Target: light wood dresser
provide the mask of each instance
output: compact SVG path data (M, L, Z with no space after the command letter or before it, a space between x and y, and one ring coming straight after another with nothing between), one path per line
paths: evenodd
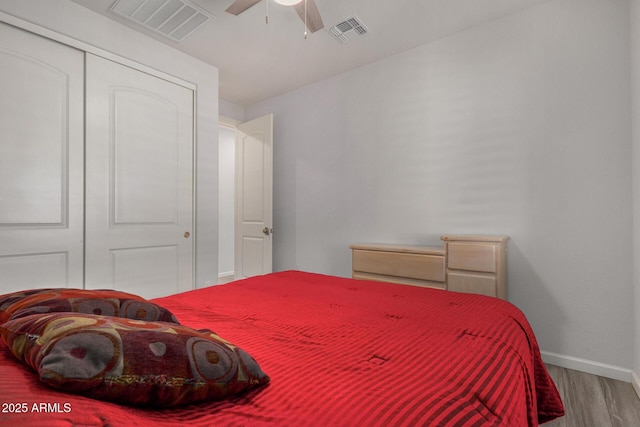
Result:
M352 245L352 277L356 279L362 279L440 288L445 289L445 253L443 248L435 247L377 244L364 244L362 245Z
M371 280L437 288L454 291L481 294L507 300L507 236L445 235L441 237L444 243L443 247L382 244L355 244L350 246L352 253L352 277L356 279Z

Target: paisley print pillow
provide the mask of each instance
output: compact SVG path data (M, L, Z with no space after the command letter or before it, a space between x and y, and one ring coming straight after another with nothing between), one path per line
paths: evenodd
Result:
M31 315L11 320L0 326L0 334L14 355L38 374L41 381L55 388L98 399L139 406L167 407L222 398L268 382L269 378L250 354L208 330L196 330L180 325L163 322L148 322L122 318L74 313L52 313Z
M33 314L57 312L72 312L110 316L149 321L164 321L174 323L179 323L175 316L168 310L150 302L139 296L115 290L90 290L62 288L58 289L36 289L17 292L0 296L0 323L13 319Z

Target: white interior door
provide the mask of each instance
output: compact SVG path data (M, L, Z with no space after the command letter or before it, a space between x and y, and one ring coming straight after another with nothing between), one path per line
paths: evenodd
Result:
M120 289L150 298L193 289L193 91L189 89L102 58L87 54L86 205L86 287Z
M273 136L273 115L268 115L237 125L236 158L236 243L235 272L236 278L241 278L270 273L272 269L272 237L273 231L272 212Z
M77 50L4 24L0 23L0 277L0 293L32 288L55 287L82 287L83 279L83 121L84 53Z

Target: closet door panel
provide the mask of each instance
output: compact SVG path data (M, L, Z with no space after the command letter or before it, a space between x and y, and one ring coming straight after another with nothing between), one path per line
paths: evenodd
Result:
M84 53L72 48L13 27L0 23L0 68L2 75L0 82L0 156L0 293L27 288L50 287L83 287L83 149Z
M193 91L150 75L89 54L87 60L86 237L86 288L110 288L128 291L150 298L193 289L193 141Z
M114 225L149 224L176 224L178 220L178 207L179 181L178 177L180 141L177 134L179 116L177 106L166 99L157 99L152 94L132 92L124 87L113 91L114 138L113 143L113 219Z

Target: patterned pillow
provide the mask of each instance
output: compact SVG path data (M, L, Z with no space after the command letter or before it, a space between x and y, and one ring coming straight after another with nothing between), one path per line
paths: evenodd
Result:
M46 288L48 289L35 289L19 291L6 294L0 295L0 323L7 320L11 316L6 316L6 319L4 319L5 315L5 311L15 303L31 295L43 292L53 291L57 289Z
M168 310L150 302L139 296L115 290L90 290L62 288L58 289L36 289L12 293L0 296L0 323L6 322L11 318L18 318L33 314L56 312L73 312L102 315L149 321L164 321L174 323L179 323L175 316Z
M139 406L167 407L221 398L270 381L257 363L248 353L208 330L197 331L185 326L160 322L147 322L107 316L67 313L52 313L33 315L11 320L0 326L0 334L15 356L38 373L40 380L52 387L98 399Z

